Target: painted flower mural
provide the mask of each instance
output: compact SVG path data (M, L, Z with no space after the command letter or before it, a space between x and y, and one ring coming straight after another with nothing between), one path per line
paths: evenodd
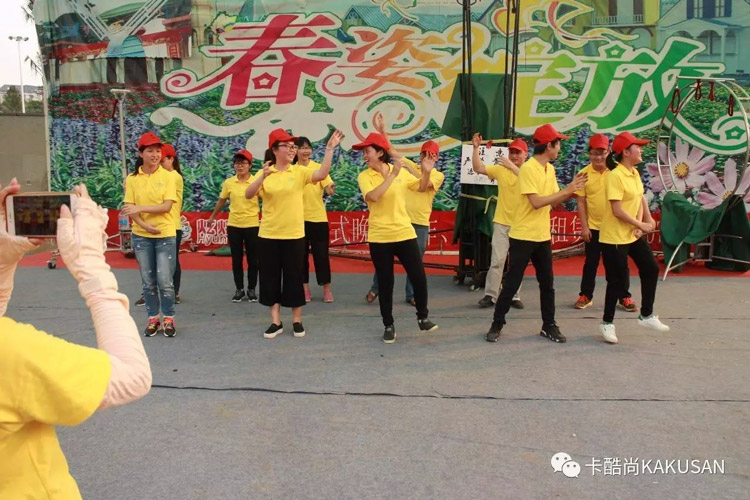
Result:
M667 151L667 145L660 142L658 146L659 158L663 164L672 165L672 176L667 165L661 166L662 174L660 178L658 165L652 163L647 165L651 178L650 188L656 193L673 189L680 193L692 188L696 189L703 185L705 176L715 165L715 155L706 156L706 152L696 147L691 149L688 143L677 137L675 152Z
M705 176L705 181L708 191L701 192L697 195L697 199L704 208L710 209L718 206L736 190L737 194L742 195L744 200L747 211L750 212L750 175L750 169L746 169L738 186L737 163L731 158L726 161L724 168L723 183L714 172L707 172Z

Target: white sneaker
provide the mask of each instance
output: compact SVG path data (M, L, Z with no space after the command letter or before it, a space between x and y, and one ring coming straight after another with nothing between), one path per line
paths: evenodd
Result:
M666 325L660 321L658 316L653 314L645 319L640 314L637 320L639 325L645 327L653 329L658 331L665 332L670 331L670 327Z
M614 324L610 323L601 323L599 326L599 330L603 337L606 342L614 344L618 344L618 339L616 335L616 329Z

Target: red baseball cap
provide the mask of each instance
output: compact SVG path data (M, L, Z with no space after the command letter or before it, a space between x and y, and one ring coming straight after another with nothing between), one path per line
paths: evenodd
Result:
M378 133L370 133L361 143L355 144L352 147L353 149L360 150L373 145L378 146L386 151L390 149L390 145L387 139L382 135Z
M607 136L600 133L592 135L589 142L589 149L605 149L605 150L609 149L609 140Z
M634 144L637 145L645 145L649 143L649 140L639 139L634 136L628 132L622 132L615 137L612 144L612 151L617 154L621 154L627 148Z
M243 149L244 150L240 150L234 155L235 157L240 156L244 158L249 162L252 163L253 159L253 155L247 150Z
M297 137L291 135L284 130L280 128L271 131L269 135L268 146L271 149L276 142L283 142L296 141Z
M534 133L533 138L535 143L540 145L549 143L557 139L568 139L569 137L560 133L550 124L546 124L537 128Z
M423 144L421 148L421 152L426 152L431 153L435 155L438 155L440 151L439 146L435 141L429 140Z
M171 144L164 144L163 143L161 153L162 151L162 158L167 157L176 157L176 152L174 148Z
M514 149L519 150L524 152L528 152L528 147L527 143L523 140L519 138L517 138L511 142L508 147L510 149Z
M140 138L138 142L138 149L154 145L161 145L162 143L157 135L151 132L145 132Z

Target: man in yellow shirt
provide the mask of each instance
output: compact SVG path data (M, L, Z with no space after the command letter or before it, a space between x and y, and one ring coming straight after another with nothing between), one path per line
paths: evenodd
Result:
M585 243L585 260L582 274L579 297L574 306L577 309L584 309L592 305L597 271L601 254L601 247L599 243L600 228L604 214L608 207L609 202L606 198L606 182L609 171L606 165L606 158L609 151L609 139L603 134L594 134L589 140L589 151L590 163L580 171L586 174L588 179L583 189L575 193L577 197L579 218L581 225L582 237ZM619 298L619 306L629 312L636 311L636 305L629 292L629 276L625 285L625 295Z
M521 165L526 161L528 154L528 146L520 137L510 143L508 149L508 157L502 156L499 165L483 165L479 155L479 147L482 141L481 135L475 134L473 138L473 150L472 165L475 172L486 175L493 180L497 180L498 193L494 219L493 236L491 246L492 250L490 267L487 272L484 297L479 301L479 306L483 308L494 306L501 288L504 268L509 246L509 240L508 235L514 214L521 202L518 181L518 175ZM511 306L520 309L524 308L517 291L511 302Z
M579 173L564 190L560 190L556 179L555 170L551 162L557 158L561 147L561 140L568 137L561 134L551 125L547 124L536 129L533 136L534 156L524 163L520 169L518 183L522 197L509 231L510 245L510 262L505 284L496 303L493 321L486 337L487 342L497 342L505 322L505 316L510 308L511 302L521 283L526 268L530 259L534 266L539 286L543 325L540 334L555 342L561 343L567 341L555 321L555 299L553 283L552 255L550 221L550 208L566 200L585 185L586 175Z

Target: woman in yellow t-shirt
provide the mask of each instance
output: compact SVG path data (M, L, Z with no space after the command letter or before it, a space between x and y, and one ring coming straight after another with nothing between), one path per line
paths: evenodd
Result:
M263 202L263 212L259 233L260 291L259 303L269 307L272 323L264 333L264 338L272 339L283 332L280 310L281 306L293 308L293 337L304 337L306 333L302 323L302 306L306 304L303 287L304 251L305 237L303 192L306 185L324 180L329 174L334 150L344 135L339 130L335 131L328 142L323 160L319 169L313 170L292 163L297 151L296 138L282 129L275 129L269 135L267 154L273 155L273 162L267 161L255 176L245 192L246 198L260 197Z
M394 259L398 258L413 286L418 325L421 331L434 331L439 327L428 319L428 295L426 278L416 233L406 209L407 191L425 191L430 183L430 175L437 157L428 153L422 160L422 177L418 178L402 168L403 159L399 157L391 165L390 142L380 133L371 133L360 143L353 145L353 149L362 150L367 168L358 175L358 184L369 209L368 236L370 251L378 282L378 296L382 320L385 327L383 337L385 343L395 343L396 335L392 311L394 276Z
M323 199L324 193L331 197L334 193L335 184L329 176L319 182L308 184L304 187L303 201L304 205L305 245L305 253L303 277L303 285L306 302L310 302L312 297L309 287L309 256L312 252L317 284L323 287L323 302L332 303L334 299L331 289L331 272L329 256L329 228L326 209ZM316 171L321 165L311 159L312 147L310 140L302 136L297 138L297 164Z
M248 200L245 196L245 191L252 181L251 170L253 155L248 151L244 149L234 154L233 163L236 175L225 180L218 200L209 219L211 228L217 215L229 200L229 218L227 222L227 236L230 248L233 277L236 290L231 302L239 303L246 297L249 302L257 302L256 288L258 277L258 253L259 209L257 196ZM247 266L247 292L244 288L243 263L243 256L246 256Z
M642 146L650 141L635 138L630 132L623 132L614 139L611 152L607 157L607 166L610 170L606 182L606 198L609 203L604 212L599 236L607 282L603 320L600 326L600 333L609 344L618 342L613 322L618 299L624 295L628 281L628 255L632 258L638 269L641 283L641 309L637 324L660 331L669 331L669 327L661 322L653 311L659 268L658 264L644 234L655 229L655 222L649 210L639 172L635 167L642 163Z
M175 239L175 270L173 276L173 280L175 295L175 304L181 303L179 293L181 281L181 268L179 258L180 248L182 240L182 233L181 214L183 201L184 183L179 159L174 148L171 144L164 144L162 148L162 158L160 163L163 168L172 174L175 180L175 185L177 196L177 200L172 206L170 213L174 221L176 234Z

